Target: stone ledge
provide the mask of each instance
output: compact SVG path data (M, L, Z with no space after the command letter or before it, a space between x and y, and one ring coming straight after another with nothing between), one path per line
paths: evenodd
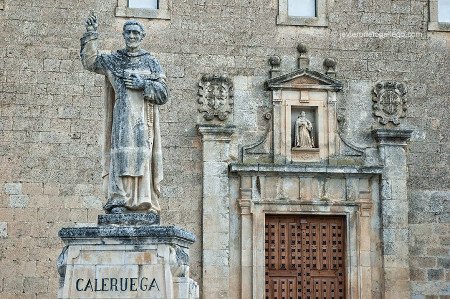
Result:
M434 22L429 22L428 25L428 31L445 32L450 32L450 23Z
M383 172L383 168L375 166L369 167L342 166L340 167L336 166L318 165L308 165L288 164L284 165L276 164L241 164L235 163L229 165L230 172L248 172L271 173L298 173L296 174L304 173L319 174L323 173L328 174L363 174L367 175L380 174Z
M198 131L203 134L221 134L232 135L234 132L236 128L234 125L230 125L224 126L212 124L200 124L202 125L197 125Z
M413 130L409 129L376 129L372 131L372 134L376 140L379 144L390 145L406 145L408 140L410 139L413 132Z
M59 235L65 243L91 244L92 243L105 243L105 239L119 240L123 243L132 244L144 242L146 244L171 243L180 243L186 246L190 245L196 241L196 238L194 234L175 226L97 226L95 227L85 227L63 228L59 231Z
M170 10L166 9L152 9L138 8L120 7L116 7L115 13L116 17L124 17L131 18L129 17L137 18L156 19L169 20L171 19L171 15Z
M367 203L362 202L350 201L338 201L322 200L318 199L316 200L312 200L308 201L302 200L271 200L251 201L256 205L273 205L277 206L281 205L290 206L288 205L295 206L303 206L324 207L328 206L333 207L337 206L340 207L357 207ZM320 213L322 212L317 212Z

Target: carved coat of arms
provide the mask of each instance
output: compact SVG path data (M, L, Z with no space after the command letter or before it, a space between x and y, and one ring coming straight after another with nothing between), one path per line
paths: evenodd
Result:
M224 75L219 76L217 75L204 75L199 84L199 89L198 93L199 97L198 101L200 105L199 112L204 113L204 118L209 121L214 119L216 117L223 122L232 112L233 98L233 88L231 79Z
M400 124L399 118L405 117L407 108L406 101L407 101L406 96L407 91L403 83L392 81L387 81L383 82L378 82L375 86L373 91L374 93L373 101L374 101L373 107L375 116L379 117L379 122L385 126L389 121L396 125Z

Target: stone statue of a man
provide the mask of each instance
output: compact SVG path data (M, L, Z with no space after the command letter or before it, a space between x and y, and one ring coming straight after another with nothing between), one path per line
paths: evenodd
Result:
M300 117L299 115L297 119L295 122L295 146L299 148L313 148L314 146L314 141L313 137L312 132L313 127L311 122L306 118L306 113L302 110Z
M140 48L141 41L145 36L144 26L135 20L126 21L123 26L123 34L126 48L112 53L102 53L97 50L98 26L97 17L92 13L86 20L86 31L81 40L81 60L84 68L90 71L105 75L106 81L104 145L103 146L103 167L104 189L108 200L104 208L109 213L148 212L152 211L158 213L160 209L158 201L160 193L160 183L163 177L158 105L166 103L168 99L168 92L163 71L156 58L146 51Z

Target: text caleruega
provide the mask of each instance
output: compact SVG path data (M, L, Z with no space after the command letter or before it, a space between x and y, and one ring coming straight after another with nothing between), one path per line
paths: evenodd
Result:
M130 278L104 278L86 279L80 278L76 280L76 290L86 292L108 292L115 291L113 292L138 291L160 291L159 287L155 278L150 278L144 277L140 278L136 277Z

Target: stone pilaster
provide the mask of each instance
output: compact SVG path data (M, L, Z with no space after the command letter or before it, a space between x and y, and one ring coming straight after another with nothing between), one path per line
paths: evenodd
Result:
M251 176L242 175L241 177L240 198L238 203L241 210L241 282L241 298L251 298L254 293L253 288L253 269L254 265L253 256L253 244L254 240L253 235L252 210L252 180Z
M371 217L372 203L369 201L365 201L361 203L359 219L360 230L359 251L360 258L361 288L361 298L372 298L372 274L371 251L371 224L370 226Z
M231 136L234 131L234 126L199 125L198 130L202 136L203 150L203 213L202 217L203 221L202 225L203 229L203 250L202 255L203 271L202 275L203 289L203 298L207 299L211 298L228 298L229 279L230 275L229 246L230 235L229 234L229 188L228 167Z
M408 243L408 213L409 207L407 195L407 177L406 148L407 142L412 133L412 130L397 129L378 129L373 131L373 134L378 143L379 152L381 161L384 165L384 170L382 175L381 190L382 226L383 253L384 265L384 298L410 298L409 250Z
M282 164L286 163L285 151L285 147L281 138L281 130L283 129L282 125L281 120L284 115L282 104L281 95L281 91L273 91L273 124L272 128L281 128L276 130L273 134L273 139L274 163L278 164Z

